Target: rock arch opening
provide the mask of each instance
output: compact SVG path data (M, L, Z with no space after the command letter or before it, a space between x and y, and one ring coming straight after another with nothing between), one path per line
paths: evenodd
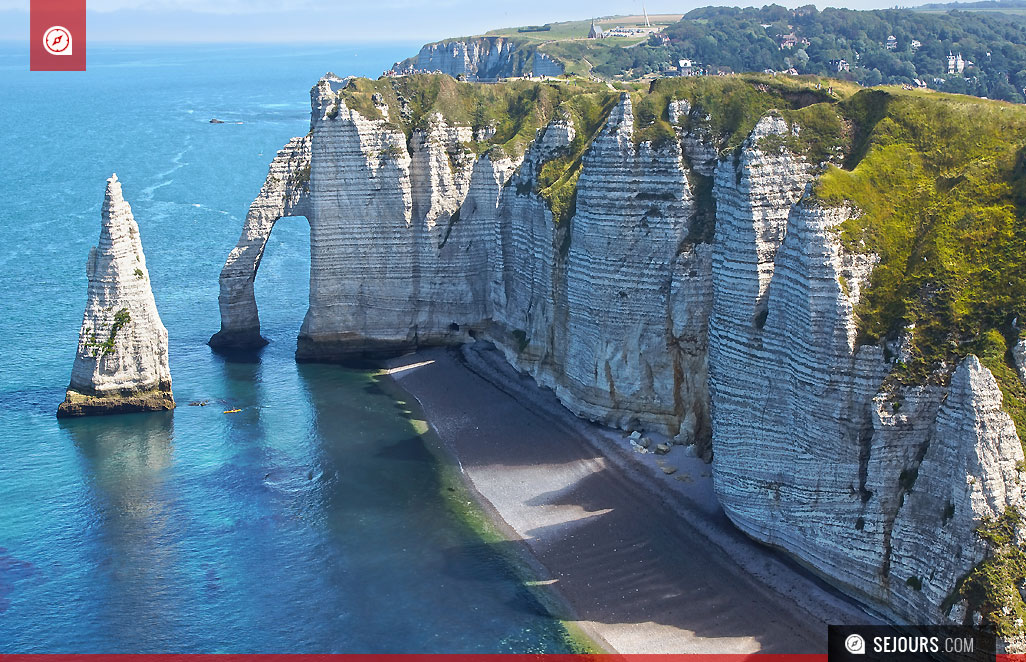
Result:
M221 319L221 329L208 341L211 346L218 349L252 349L264 346L268 341L261 335L259 317L255 297L254 284L271 232L278 220L287 217L308 217L311 139L308 135L291 139L277 154L271 163L264 185L249 209L239 240L227 258L219 279L220 290L218 299Z

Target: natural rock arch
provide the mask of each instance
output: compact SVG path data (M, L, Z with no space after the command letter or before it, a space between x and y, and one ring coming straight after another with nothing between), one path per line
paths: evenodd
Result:
M254 292L254 281L270 234L275 224L280 218L292 216L309 217L309 181L311 150L311 136L293 138L280 150L272 161L264 185L249 209L240 238L228 257L219 277L220 292L218 297L222 327L208 342L213 348L251 349L264 346L267 342L260 334L260 325Z

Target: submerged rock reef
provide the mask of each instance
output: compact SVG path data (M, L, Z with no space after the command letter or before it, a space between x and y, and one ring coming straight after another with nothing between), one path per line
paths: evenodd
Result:
M58 407L58 417L168 410L175 408L168 359L168 334L158 315L137 225L129 205L123 198L121 184L115 174L108 179L102 209L99 243L90 250L86 267L88 283L87 298L75 361L65 401Z
M1021 153L1026 147L1026 113L1009 105L945 95L847 88L842 84L755 76L657 81L649 87L515 82L481 86L425 74L370 81L328 75L312 89L311 133L279 151L221 278L222 328L215 341L253 345L260 332L252 285L267 234L281 215L306 215L311 227L311 292L296 354L300 360L337 361L405 351L424 346L488 340L580 416L627 430L643 429L695 447L713 465L714 487L727 516L748 535L790 554L844 590L897 621L966 623L992 629L1012 651L1022 646L1026 565L1021 549L1026 405L1016 371L1023 365L1018 316L1026 310ZM1010 542L988 532L999 525L1012 532Z

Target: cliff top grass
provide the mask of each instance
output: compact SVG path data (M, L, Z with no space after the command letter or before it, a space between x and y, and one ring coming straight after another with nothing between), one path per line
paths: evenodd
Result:
M446 75L434 74L417 74L395 78L381 78L377 80L354 79L341 92L346 105L368 118L383 119L383 115L374 102L373 95L379 93L389 108L389 122L409 137L414 129L425 129L432 116L438 113L451 125L470 126L476 131L494 126L495 133L486 139L469 144L469 148L480 154L498 147L507 155L520 156L535 137L536 132L562 113L567 115L574 106L603 102L614 93L602 84L581 80L562 82L510 81L494 84L460 82ZM403 113L404 101L408 112Z
M480 128L492 124L498 132L486 142L492 145L510 146L509 142L517 138L518 148L509 152L519 154L539 129L566 107L562 105L586 97L600 105L621 91L631 93L639 141L673 136L666 109L672 99L687 99L709 118L694 121L716 139L725 152L738 147L764 115L771 111L792 115L795 121L802 121L804 109L817 104L833 105L848 98L860 88L852 83L812 77L791 77L756 74L658 79L650 83L619 83L614 86L574 77L558 81L511 80L496 84L461 82L442 74L416 74L394 78L354 79L340 92L347 105L369 118L382 119L383 115L373 101L373 94L379 94L390 109L390 122L408 135L413 128L424 128L430 115L440 112L447 122ZM402 117L400 97L408 103L408 116Z
M603 84L581 80L561 82L515 81L493 84L459 82L446 75L419 74L400 78L354 79L341 93L347 105L366 117L381 119L385 118L373 100L377 93L389 107L389 121L409 137L414 129L425 129L432 116L438 113L451 125L469 126L483 139L464 144L464 148L479 154L489 153L495 156L520 157L541 128L558 118L570 119L575 127L575 137L568 149L544 164L534 190L547 201L557 223L568 219L575 211L576 185L584 153L606 121L620 94ZM495 132L486 138L482 131L493 127Z
M777 112L790 120L814 129L801 137L802 144L832 145L840 140L838 127L832 125L825 134L814 121L824 110L855 93L860 88L850 83L812 77L773 76L761 74L656 79L641 95L635 106L636 114L643 130L638 139L645 140L665 136L670 130L667 110L670 100L686 99L699 111L682 120L683 129L704 131L715 141L723 154L737 149L749 135L759 120L770 112ZM660 109L660 113L650 128L645 122ZM791 146L797 151L805 150L800 146ZM632 87L640 91L639 84Z
M842 167L831 166L818 182L814 193L829 206L851 201L860 213L840 226L841 239L849 250L876 253L881 259L857 308L860 343L872 343L910 333L915 358L897 372L903 382L943 381L960 358L974 352L991 367L1005 391L1007 410L1022 411L1008 349L1019 338L1026 316L1026 107L971 97L890 89L865 90L838 105L843 117L853 128L852 143ZM1017 419L1021 436L1026 440L1026 417Z
M621 83L614 86L578 78L561 81L508 81L498 84L460 82L442 74L419 74L395 78L353 79L340 93L346 105L368 118L385 119L374 99L376 94L389 109L389 123L409 137L414 129L425 129L432 115L439 112L449 124L471 126L475 131L494 126L494 135L464 146L477 154L488 152L520 157L539 130L557 117L570 118L577 132L570 147L543 165L535 189L549 204L557 223L569 219L575 211L576 187L585 151L601 130L623 91L631 95L635 121L634 143L649 141L656 147L677 139L668 117L668 104L675 99L686 99L700 111L682 121L684 130L699 128L725 152L738 148L763 115L776 111L802 127L798 137L786 146L818 160L832 154L844 130L834 105L854 92L856 86L826 79L755 75L717 77L667 78L645 83Z

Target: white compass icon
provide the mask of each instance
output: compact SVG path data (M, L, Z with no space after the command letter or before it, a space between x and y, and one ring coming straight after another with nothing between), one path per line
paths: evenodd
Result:
M70 31L62 26L50 26L44 33L44 39L43 44L46 51L53 55L72 55L72 39Z

